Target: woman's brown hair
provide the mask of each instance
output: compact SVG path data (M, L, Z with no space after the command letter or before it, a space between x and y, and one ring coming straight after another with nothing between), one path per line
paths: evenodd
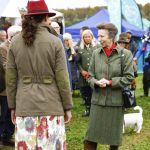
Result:
M103 29L108 31L109 38L114 39L115 39L116 36L118 32L118 30L114 24L110 23L103 23L97 26L98 29Z
M41 23L46 16L46 14L42 14L40 15L24 16L22 23L22 31L23 35L22 36L24 40L25 45L30 46L32 46L36 37L37 27L38 29L38 24Z

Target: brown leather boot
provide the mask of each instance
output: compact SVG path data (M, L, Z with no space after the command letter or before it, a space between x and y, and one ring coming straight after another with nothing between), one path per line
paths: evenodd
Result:
M119 149L118 146L113 146L111 145L109 150L118 150Z
M97 148L97 143L85 140L84 143L84 150L96 150Z

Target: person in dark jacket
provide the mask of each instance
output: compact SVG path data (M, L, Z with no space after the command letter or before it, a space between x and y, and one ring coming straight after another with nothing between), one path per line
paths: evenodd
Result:
M0 126L0 140L2 141L3 145L14 145L13 135L14 133L14 129L15 127L11 120L11 116L10 109L8 107L7 97L6 90L5 90L1 92L0 93L0 101L1 109ZM12 38L18 33L21 32L22 29L21 26L13 25L14 26L10 26L7 31L8 35L8 39L0 45L0 49L1 61L3 65L4 70L6 70L7 55L8 53L9 47L11 43Z
M134 60L136 63L138 59L142 56L144 60L146 58L150 52L150 29L149 27L145 33L142 38L142 42L140 47L133 59L134 59ZM148 86L149 86L147 81L148 81L150 76L146 73L148 73L149 63L147 61L143 61L143 72L146 72L144 73L143 74L143 95L140 96L143 97L148 97Z
M128 37L126 32L122 32L119 36L118 45L119 43L120 47L124 48L131 51L129 48L130 48L129 43ZM137 70L137 66L134 60L133 62L133 66L135 79L137 77L138 75ZM132 82L131 87L132 90L135 90L136 88L136 80L134 79Z
M121 145L122 141L122 135L123 123L124 111L122 95L122 87L126 86L131 84L131 83L134 78L134 73L132 64L133 58L131 52L123 48L123 55L121 56L121 47L115 43L115 39L118 31L115 25L111 23L105 23L101 24L97 27L98 29L98 38L101 44L101 48L94 51L91 59L88 72L89 72L89 76L88 81L93 91L91 103L91 108L88 126L87 131L85 137L84 146L84 150L97 150L97 143L103 144L110 145L110 150L118 150L119 145ZM122 56L124 61L123 70L123 77L121 74L121 58Z
M74 86L73 87L74 80L73 80L75 76L77 76L77 68L76 64L74 60L75 60L76 52L73 46L73 40L71 34L67 33L63 34L64 45L66 57L68 71L69 75L70 83L71 90L73 90ZM76 69L76 70L73 70L73 68Z
M133 55L133 57L134 57L138 49L137 50L137 45L132 35L132 33L129 29L127 32L126 30L127 37L129 41L129 46L128 46L131 51Z

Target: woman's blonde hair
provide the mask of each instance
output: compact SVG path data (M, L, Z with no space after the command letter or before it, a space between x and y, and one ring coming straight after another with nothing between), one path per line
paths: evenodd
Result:
M92 47L96 46L97 43L92 31L89 29L85 30L84 30L82 34L82 37L80 47L82 49L84 49L85 41L84 43L84 38L85 34L91 34L92 38L92 42L91 43Z

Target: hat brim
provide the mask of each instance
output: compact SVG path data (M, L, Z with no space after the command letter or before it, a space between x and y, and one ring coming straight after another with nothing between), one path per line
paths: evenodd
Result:
M48 14L49 17L52 17L56 15L56 13L51 12L47 13L49 12L32 12L34 13L29 13L25 14L25 16L36 15L44 14Z
M133 33L129 30L127 30L126 33L128 33L132 34Z

